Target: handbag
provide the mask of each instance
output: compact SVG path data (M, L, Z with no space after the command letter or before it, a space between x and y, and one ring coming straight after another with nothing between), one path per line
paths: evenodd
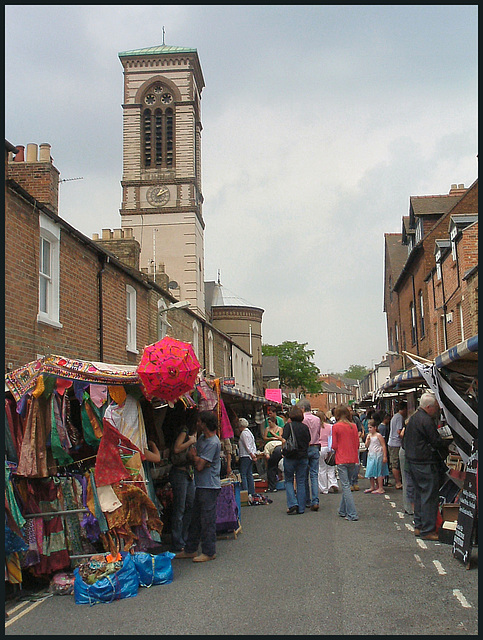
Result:
M335 461L335 455L336 455L334 450L332 450L328 452L325 457L325 463L329 466L335 466L336 462Z
M282 455L288 458L293 457L297 454L298 446L297 441L291 423L290 424L290 434L285 442L282 447Z

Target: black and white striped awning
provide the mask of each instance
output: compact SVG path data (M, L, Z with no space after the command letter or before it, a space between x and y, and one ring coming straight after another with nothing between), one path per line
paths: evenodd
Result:
M419 372L435 395L443 411L446 421L452 432L455 444L465 464L470 456L473 442L478 440L478 414L448 381L444 371L439 369L436 364L428 365L413 361Z

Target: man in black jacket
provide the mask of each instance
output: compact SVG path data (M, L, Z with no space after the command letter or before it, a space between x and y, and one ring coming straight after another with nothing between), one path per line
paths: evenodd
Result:
M411 416L405 429L403 443L410 474L413 480L415 491L414 514L415 535L427 540L438 540L438 535L436 531L436 520L438 508L440 480L440 463L448 454L447 446L437 430L437 422L440 410L436 397L431 393L425 393L421 396L419 409Z

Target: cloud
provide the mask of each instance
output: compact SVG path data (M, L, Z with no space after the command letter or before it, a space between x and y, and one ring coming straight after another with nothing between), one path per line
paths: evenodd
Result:
M382 311L383 233L399 231L412 195L447 193L452 183L472 184L477 174L476 100L476 6L308 5L7 5L6 10L6 137L14 144L49 142L61 178L84 177L61 185L60 215L87 235L120 226L119 210L121 201L123 72L118 52L161 44L164 25L166 43L198 49L206 85L202 95L202 175L205 228L205 278L214 280L220 268L222 285L252 304L264 308L263 341L274 344L291 339L308 343L321 370L342 370L353 363L369 365L386 351L385 318Z

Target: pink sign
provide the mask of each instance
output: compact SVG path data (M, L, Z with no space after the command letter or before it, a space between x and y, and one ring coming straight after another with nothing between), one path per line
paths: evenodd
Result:
M266 389L265 392L265 398L271 401L273 401L277 403L282 404L282 390L280 389Z

